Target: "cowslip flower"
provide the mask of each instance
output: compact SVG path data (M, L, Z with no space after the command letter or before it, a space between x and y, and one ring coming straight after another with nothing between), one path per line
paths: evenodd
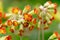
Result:
M56 9L57 8L57 4L55 3L50 5L49 4L48 8L52 8Z
M1 19L3 15L1 11L0 13L0 17Z
M51 21L50 20L50 19L46 16L47 23L50 24L53 22Z
M8 20L7 23L8 26L11 26L13 24L11 20Z
M17 14L19 10L18 8L14 8L12 9L12 13L13 13Z
M38 19L34 18L32 20L33 25L34 24L38 23L35 21Z
M46 7L50 5L51 5L52 2L50 1L47 2L43 5Z
M23 25L24 28L28 27L29 23L28 22L24 22Z
M5 34L6 34L6 31L5 27L0 27L0 33Z
M13 25L16 26L18 26L18 22L17 21L13 21Z
M10 29L10 30L13 34L15 30L15 26L12 25Z
M0 37L0 40L12 40L12 39L11 35L8 35Z
M21 24L19 30L19 35L22 36L24 32L23 28L23 24Z
M38 16L39 10L36 8L35 8L31 11L27 13L32 15L37 14Z
M23 12L23 14L28 12L28 10L29 12L31 8L28 4L26 7L25 5L25 9L24 7L22 14Z
M9 34L5 39L6 40L12 40L12 38Z
M24 19L28 21L32 21L32 15L30 14L24 14Z
M38 26L37 27L39 31L41 28L40 29L41 25L41 21L38 21Z
M49 38L48 40L54 39L57 38L55 39L60 40L60 34L58 32L54 32Z
M45 26L44 29L45 30L47 30L49 27L47 23L43 25Z
M35 28L34 27L33 25L29 25L29 31L31 31Z
M2 23L2 19L0 19L0 25Z

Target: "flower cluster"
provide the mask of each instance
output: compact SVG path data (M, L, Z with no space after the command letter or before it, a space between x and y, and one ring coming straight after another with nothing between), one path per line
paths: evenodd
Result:
M44 28L44 29L48 29L48 25L52 23L52 20L54 20L54 18L53 14L56 14L57 13L57 9L55 8L57 8L57 4L55 3L51 3L53 2L50 1L46 2L42 7L42 5L39 7L40 11L39 16L38 16L40 20L38 23L38 30L39 28L39 27L42 23L43 23L45 27ZM43 21L42 22L42 20L43 20ZM40 25L39 25L39 24L40 24Z
M5 27L7 26L10 27L10 31L13 33L17 32L16 31L17 30L18 30L17 33L21 36L23 35L25 29L28 28L30 32L31 31L32 31L37 23L38 26L37 27L39 30L42 23L44 24L44 29L48 29L48 25L52 23L53 18L54 20L54 16L52 16L52 14L56 14L57 10L56 11L57 4L55 2L54 4L49 1L47 2L42 6L43 5L39 6L41 7L35 8L31 11L31 7L29 5L25 6L26 7L22 10L18 8L14 7L16 8L12 8L11 12L13 13L8 13L2 14L0 11L0 19L3 17L3 18L7 18L7 21L4 23L3 24L1 19L0 21L1 27L0 28L0 32L4 34L5 33L6 33ZM36 15L36 17L32 16L35 15ZM3 15L4 16L2 16L2 15ZM42 22L42 20L43 20L43 21ZM16 29L17 28L19 29Z

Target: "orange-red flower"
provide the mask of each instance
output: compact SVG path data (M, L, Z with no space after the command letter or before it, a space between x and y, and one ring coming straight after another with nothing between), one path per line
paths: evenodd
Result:
M24 14L24 19L28 21L32 21L32 15L30 14Z
M24 22L23 25L24 28L28 27L29 23L28 22Z
M0 12L0 19L2 16L2 12Z
M57 12L57 9L54 9L54 14L58 13Z
M1 27L7 27L7 25L3 24L2 23Z
M34 12L36 14L38 14L38 11L35 7Z
M0 19L0 25L2 23L2 19Z
M29 29L31 32L34 28L34 26L30 26Z
M4 13L3 18L6 18L6 13Z
M10 30L13 34L14 32L14 30L10 28Z
M18 13L19 9L17 8L13 8L12 11L14 13Z
M5 34L6 34L6 31L5 27L0 27L0 33Z
M17 21L13 21L13 25L16 26L18 26L18 22Z
M8 26L11 26L12 25L12 21L10 20L8 20L7 23Z
M43 30L46 30L50 27L47 26L43 28L45 29Z
M12 40L12 38L9 34L9 36L7 36L5 40Z
M50 21L54 20L54 17L53 17L49 19L51 20Z
M22 10L19 10L18 14L19 12L20 16L22 14Z
M19 33L20 36L22 36L24 32L24 30L20 30Z
M28 5L24 7L28 10L30 10L31 7Z
M34 18L32 22L34 23L32 24L36 24L36 18Z
M55 2L54 4L54 9L56 9L57 8L57 4Z

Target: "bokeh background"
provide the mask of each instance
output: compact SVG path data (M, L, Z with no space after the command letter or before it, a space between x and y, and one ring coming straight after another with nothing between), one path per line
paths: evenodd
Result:
M39 6L39 5L43 5L46 1L50 1L48 0L0 0L0 11L4 12L8 12L11 7L17 7L23 10L24 8L24 6L28 5L32 5L31 6L32 9ZM49 25L49 29L45 30L44 33L44 39L47 40L48 40L49 36L50 36L54 33L52 32L58 31L56 32L60 33L60 0L49 0L53 2L53 3L57 3L58 7L57 8L57 14L55 16L55 21L54 19L51 25ZM22 40L38 40L38 31L39 30L35 29L30 33L30 36L23 36ZM0 34L0 36L11 35L12 36L12 40L20 40L20 36L18 35L16 35L10 32L8 27L7 29L6 27L7 33L8 34ZM41 32L40 34L40 39L41 37ZM4 19L4 21L5 21L5 20Z

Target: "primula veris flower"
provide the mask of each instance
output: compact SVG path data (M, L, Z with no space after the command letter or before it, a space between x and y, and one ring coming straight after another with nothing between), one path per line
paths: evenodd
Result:
M45 7L49 6L52 2L50 1L46 2L44 5Z
M35 18L33 19L32 20L33 24L34 24L38 23L36 22L36 18Z
M1 27L7 27L7 25L6 24L2 24Z
M28 22L24 22L23 25L24 28L28 27L29 23Z
M7 23L8 26L11 26L12 25L12 21L10 20L8 20Z
M0 17L1 19L3 15L1 11L0 13Z
M31 8L28 4L27 7L26 5L23 11L23 14L28 12Z
M34 11L35 14L38 14L39 10L38 12L38 9L35 8Z
M0 24L2 24L2 19L0 19Z
M19 30L19 35L22 36L24 32L23 28L23 24L21 24Z
M16 26L18 26L18 22L17 21L13 21L13 25Z
M28 21L32 21L32 15L30 14L24 14L24 19Z
M34 28L34 26L33 25L29 25L29 29L31 32Z
M0 27L0 33L5 34L6 34L6 31L5 27Z
M50 24L53 22L51 21L50 20L50 19L46 16L47 23Z
M0 40L12 40L12 39L11 35L8 35L0 37Z
M10 29L10 30L13 34L15 30L15 26L12 25Z
M44 29L45 30L47 30L49 27L47 23L43 25L45 26Z
M9 36L7 36L5 40L12 40L12 38L9 34Z
M12 9L12 13L13 13L17 14L19 10L18 8L14 8Z
M54 32L49 38L48 40L54 39L57 38L57 40L60 40L60 34L58 32Z
M7 19L5 18L7 18L6 13L4 13L3 18Z

